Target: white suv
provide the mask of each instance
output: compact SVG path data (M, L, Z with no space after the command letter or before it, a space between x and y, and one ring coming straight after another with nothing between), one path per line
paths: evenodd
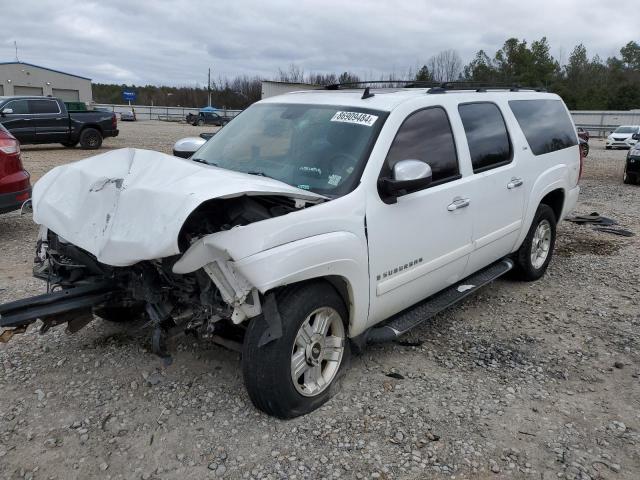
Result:
M266 413L285 418L304 414L322 405L332 394L352 348L393 339L511 269L524 281L541 278L551 259L558 221L577 204L581 160L576 130L560 97L535 91L488 89L458 91L444 88L399 88L373 90L351 89L292 93L257 102L226 126L187 160L149 151L129 149L110 152L53 169L34 186L34 220L42 225L34 273L57 291L39 297L0 306L0 326L19 329L40 316L48 326L67 321L74 332L96 316L115 321L127 321L142 314L149 318L155 352L168 357L166 342L175 332L196 331L217 343L242 351L245 383L253 403Z

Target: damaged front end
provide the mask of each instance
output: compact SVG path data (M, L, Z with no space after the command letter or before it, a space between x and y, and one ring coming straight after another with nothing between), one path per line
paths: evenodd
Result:
M56 325L67 323L67 332L74 333L92 321L95 316L116 322L144 319L150 331L153 352L168 361L170 356L167 344L169 339L189 333L205 338L231 349L240 350L244 329L243 320L262 314L261 295L234 267L234 262L224 255L191 273L181 274L174 273L173 267L187 249L201 238L207 235L283 215L302 208L302 204L289 198L269 195L261 197L244 196L227 199L215 199L203 203L187 218L180 232L178 242L182 253L154 260L146 260L127 266L112 266L99 261L93 254L69 242L59 235L45 227L41 227L36 249L34 276L45 281L47 285L47 294L0 305L0 342L6 342L15 334L23 333L28 325L39 319L42 321L41 334Z
M241 322L262 313L260 293L235 269L233 260L226 251L191 270L178 273L174 267L187 251L204 237L282 216L325 201L326 197L299 189L276 180L203 165L151 151L123 149L55 168L36 183L34 190L34 220L41 225L33 275L47 282L47 294L0 305L0 342L6 341L38 319L43 321L42 332L64 322L73 333L97 316L117 323L144 317L152 333L153 351L166 358L168 337L196 331L229 347L239 348L244 326Z

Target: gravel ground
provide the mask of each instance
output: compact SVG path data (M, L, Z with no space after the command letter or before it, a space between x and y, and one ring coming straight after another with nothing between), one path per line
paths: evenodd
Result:
M174 365L162 369L139 325L129 328L97 320L76 335L67 335L60 326L40 337L35 327L0 348L0 478L52 479L319 478L628 479L640 479L640 286L639 237L621 238L564 222L559 228L556 254L544 279L531 284L500 280L409 334L402 342L370 348L353 361L340 393L319 411L291 421L279 421L254 410L243 387L239 355L201 341L185 340L177 344ZM623 151L605 151L601 142L592 140L577 213L597 212L617 219L624 227L640 234L639 187L622 185ZM43 284L29 277L36 229L27 216L0 215L0 303L43 292ZM153 122L121 124L121 137L105 141L106 148L136 146L169 152L173 142L181 136L210 129ZM53 166L88 156L90 152L52 147L24 147L24 162L36 179Z

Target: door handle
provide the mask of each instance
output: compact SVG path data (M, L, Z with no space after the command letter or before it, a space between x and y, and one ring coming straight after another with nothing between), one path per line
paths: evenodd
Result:
M470 199L466 198L465 198L458 197L454 198L452 203L448 205L447 210L451 212L469 206L470 202Z
M508 190L509 189L513 189L515 188L523 185L523 181L521 178L513 177L507 185Z

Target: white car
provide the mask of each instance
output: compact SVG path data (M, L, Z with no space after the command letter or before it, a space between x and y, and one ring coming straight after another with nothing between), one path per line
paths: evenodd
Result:
M97 316L122 323L144 314L151 326L153 351L167 358L166 342L173 334L193 330L226 347L242 351L243 375L251 399L260 410L285 419L315 410L330 398L347 363L351 348L361 349L368 343L390 341L512 269L523 281L542 278L552 257L558 222L576 206L582 164L576 131L564 103L557 95L525 90L488 89L402 88L375 90L345 89L291 93L257 102L208 141L188 160L150 151L130 149L114 151L53 169L36 183L33 194L34 220L41 225L34 274L48 281L53 293L0 306L0 326L17 333L36 318L44 318L44 328L66 321L74 332Z
M625 126L618 126L607 138L605 146L606 149L617 148L630 148L638 142L638 135L640 135L640 126L636 125L629 125Z

